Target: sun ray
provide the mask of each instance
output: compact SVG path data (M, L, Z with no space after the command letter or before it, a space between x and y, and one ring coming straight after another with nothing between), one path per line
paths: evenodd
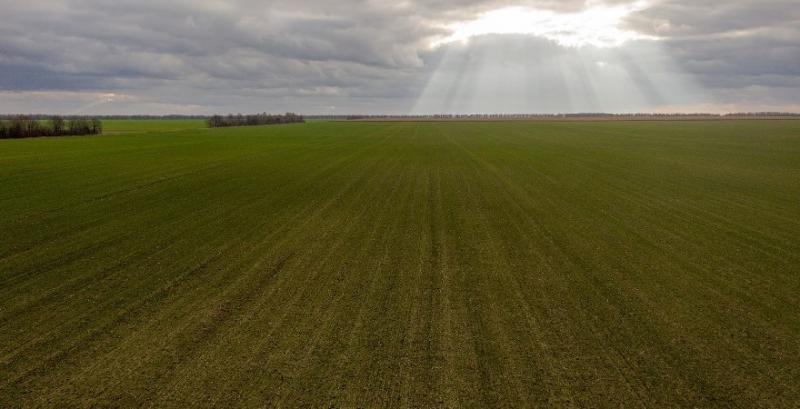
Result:
M452 32L449 36L438 39L431 44L435 47L454 42L464 42L474 37L489 34L528 34L552 40L564 46L575 47L592 46L602 48L620 46L630 41L652 37L622 27L624 19L632 13L647 7L647 1L638 1L631 4L615 5L591 4L581 12L567 13L559 13L549 10L515 6L486 12L473 21L460 22L446 27Z

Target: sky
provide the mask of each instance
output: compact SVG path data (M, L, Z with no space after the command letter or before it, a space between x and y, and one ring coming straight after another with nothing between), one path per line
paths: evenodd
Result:
M0 0L0 113L117 114L192 114L278 112L321 114L565 113L575 112L729 112L762 111L800 112L800 5L797 0L271 0Z

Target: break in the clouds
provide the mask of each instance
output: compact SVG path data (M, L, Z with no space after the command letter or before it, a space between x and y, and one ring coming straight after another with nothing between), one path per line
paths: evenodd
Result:
M594 111L800 111L800 8L794 1L734 0L585 0L503 0L367 1L143 0L0 0L0 112L119 113L194 113L276 111L311 113L579 112Z

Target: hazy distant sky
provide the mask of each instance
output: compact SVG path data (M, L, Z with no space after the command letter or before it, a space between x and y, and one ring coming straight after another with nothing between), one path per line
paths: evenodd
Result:
M796 0L588 0L486 0L270 0L0 0L0 112L199 114L236 112L369 113L648 111L800 111L800 2Z

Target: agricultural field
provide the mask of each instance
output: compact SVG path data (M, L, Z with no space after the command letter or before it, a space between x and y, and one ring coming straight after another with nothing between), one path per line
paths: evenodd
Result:
M306 407L680 407L787 408L800 406L800 121L447 123L315 122L282 126L202 129L203 124L158 122L106 123L108 135L0 141L0 407L185 406Z
M202 120L168 119L161 120L103 120L103 133L107 135L130 134L138 134L150 132L158 132L175 131L206 128L206 122Z

